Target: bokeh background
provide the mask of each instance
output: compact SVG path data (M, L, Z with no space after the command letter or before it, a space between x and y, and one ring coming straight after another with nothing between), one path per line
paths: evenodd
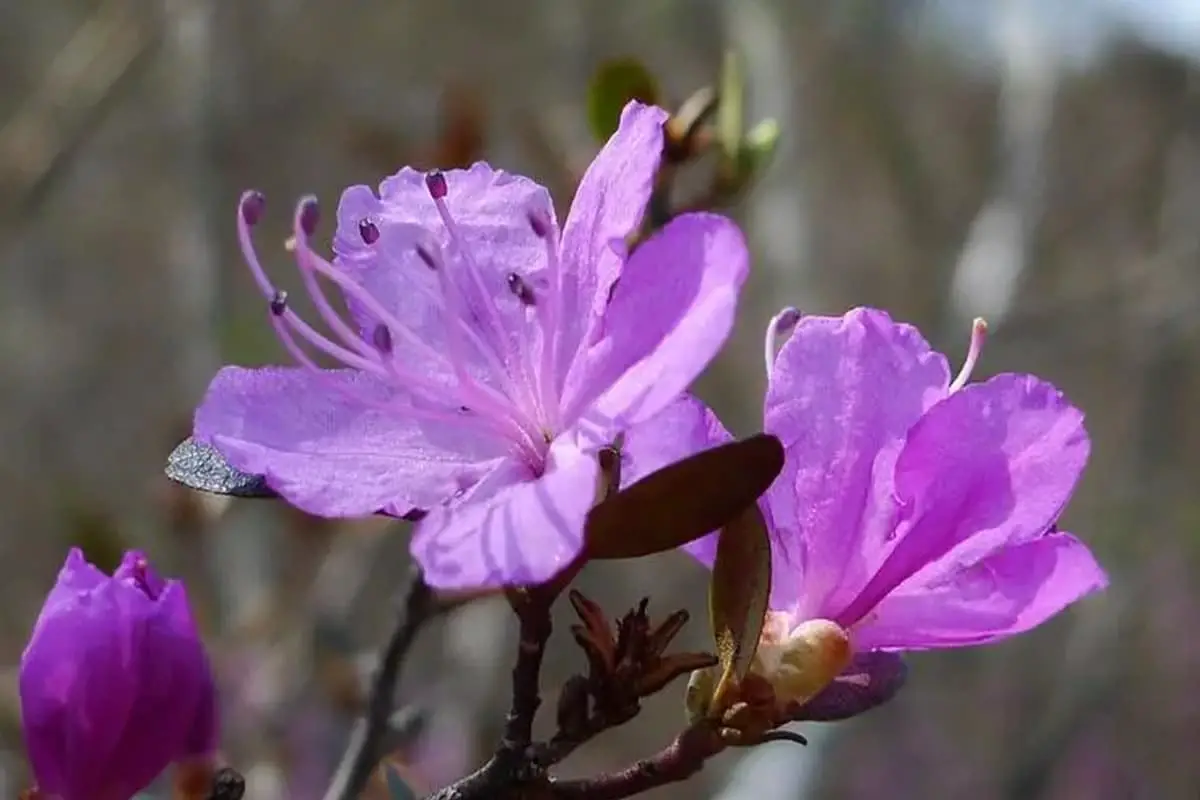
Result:
M386 632L407 558L404 531L376 521L330 526L267 501L199 499L162 478L164 456L189 428L191 409L221 362L265 363L282 357L234 244L233 215L240 190L258 186L273 199L260 241L280 240L270 266L286 287L294 273L282 246L292 198L315 191L330 209L344 185L375 182L403 164L446 165L482 157L545 182L565 209L575 176L595 150L583 112L585 87L601 60L632 55L648 65L675 103L715 79L726 46L744 53L750 118L776 117L784 134L774 166L732 211L746 227L757 260L735 337L699 387L736 431L753 431L762 394L761 329L782 302L825 314L868 303L921 326L953 358L962 358L973 316L987 317L992 333L980 373L1032 370L1062 386L1088 414L1093 460L1065 525L1094 544L1114 584L1037 632L997 647L913 656L911 684L893 704L847 724L806 728L808 750L784 744L721 756L699 777L655 797L786 798L1194 798L1200 795L1200 498L1200 328L1200 5L1193 0L365 0L8 0L0 4L0 797L15 797L25 781L15 689L16 662L41 601L72 541L105 563L123 546L143 546L163 569L187 578L222 676L225 756L248 776L251 800L320 798L360 704L357 678ZM439 785L470 769L492 749L504 711L515 627L503 602L469 605L425 632L400 692L424 701L429 716L395 753L415 785ZM581 585L617 614L650 593L654 610L691 609L686 645L704 647L704 572L683 556L588 569ZM681 684L648 705L639 720L583 749L565 767L574 774L619 765L657 750L681 724ZM547 696L583 662L560 623L543 680Z

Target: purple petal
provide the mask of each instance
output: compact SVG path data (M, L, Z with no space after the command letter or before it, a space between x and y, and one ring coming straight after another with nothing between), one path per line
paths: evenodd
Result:
M907 666L899 654L877 651L869 651L856 654L849 667L827 687L802 706L790 719L794 721L837 721L851 718L884 704L896 695L906 682Z
M560 370L565 371L583 342L593 340L588 331L605 307L613 282L622 271L623 255L609 247L613 241L623 240L638 227L651 194L663 150L663 125L669 116L661 109L631 101L623 110L618 128L587 169L578 187L563 231L562 244L563 263L570 266L564 282L564 309L559 354Z
M209 754L214 750L216 735L212 675L189 608L185 588L177 581L169 581L153 617L144 624L134 656L138 685L122 736L119 763L121 773L148 783L169 763L187 756Z
M481 162L467 169L443 172L448 187L446 201L457 232L451 236L429 194L424 173L407 167L381 183L379 200L364 186L351 187L343 195L338 214L338 228L334 239L339 265L345 267L392 315L438 352L448 353L454 337L462 339L463 356L477 379L490 382L495 371L484 368L485 351L493 354L515 376L529 360L529 352L541 353L541 333L528 308L509 288L509 275L515 273L528 284L540 284L547 261L546 241L535 235L528 218L534 211L549 220L552 233L558 231L548 190L526 178L494 169ZM452 316L465 320L467 330L450 320L439 277L418 255L418 245L444 260L446 273L466 304ZM351 298L347 303L366 334L380 321ZM447 371L426 360L404 352L402 361L408 369ZM362 218L369 216L380 236L376 242L367 245L358 229ZM528 386L533 376L522 376Z
M701 451L732 441L732 436L708 407L693 395L685 394L649 420L638 424L627 430L622 451L622 487L627 486L661 468ZM710 568L715 558L716 536L710 535L686 545L684 550Z
M978 563L941 578L932 571L915 576L882 601L854 633L855 646L909 650L973 645L996 641L1032 629L1086 595L1106 587L1107 577L1085 544L1069 534L1057 533L1005 548Z
M910 432L895 469L895 497L901 512L890 552L861 594L837 618L846 627L858 620L902 582L935 561L931 576L947 577L1005 546L1029 541L1045 534L1060 516L1088 459L1089 445L1081 411L1072 406L1056 388L1031 376L1007 374L968 386L933 407Z
M402 408L390 413L362 405L341 392L357 393L379 403L395 399L366 374L349 371L326 371L321 378L301 368L246 369L228 366L217 374L195 415L195 437L216 447L231 465L244 472L263 475L268 484L291 504L317 516L338 517L369 515L384 507L397 513L436 504L475 482L504 452L503 444L459 423L437 423L411 418Z
M616 431L653 417L685 391L721 348L732 327L738 294L748 272L748 255L742 234L731 220L714 214L689 214L678 217L636 250L624 269L604 316L601 337L572 369L565 392L567 409L588 409L588 420Z
M930 406L945 396L950 378L945 358L933 351L914 326L893 322L886 313L858 308L839 318L803 317L777 356L765 401L765 430L780 437L787 451L784 471L766 495L774 526L774 568L772 608L788 608L798 604L802 617L820 617L847 601L863 586L877 562L893 523L891 471L908 430Z
M418 525L410 547L431 585L444 589L464 589L543 583L569 564L582 548L584 519L595 502L598 485L598 466L595 457L581 452L573 443L561 438L551 446L546 472L538 477L523 462L506 461L454 504L435 508Z
M81 799L110 781L109 763L120 745L120 735L136 693L138 677L132 660L136 646L132 633L150 606L148 600L116 582L110 581L44 609L22 658L19 679L22 721L30 761L40 788L48 794ZM130 794L141 788L132 786Z

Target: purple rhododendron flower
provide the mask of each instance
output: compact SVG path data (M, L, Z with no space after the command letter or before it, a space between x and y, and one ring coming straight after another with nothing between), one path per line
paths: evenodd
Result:
M127 800L147 786L172 762L213 755L219 727L214 684L207 657L197 633L182 583L157 577L140 552L128 552L111 578L86 561L80 549L72 549L38 618L20 663L19 684L22 722L29 759L42 796L73 800Z
M294 251L305 286L333 337L323 336L296 315L266 276L249 241L249 229L263 212L261 195L244 196L238 222L245 254L260 288L271 299L272 323L299 366L259 369L227 367L216 376L195 417L195 437L216 447L234 468L263 476L272 489L303 511L329 517L426 512L411 546L431 585L458 588L544 581L568 564L581 549L584 517L595 502L598 480L595 450L672 403L714 356L730 332L737 295L749 267L743 236L729 219L705 212L678 216L629 255L624 241L642 219L661 157L665 111L631 102L614 134L583 177L561 235L548 192L530 180L477 164L467 170L423 174L407 168L383 182L377 194L365 185L346 189L339 207L332 263L314 252L309 242L318 218L315 200L303 200L295 214ZM317 282L320 277L341 289L351 320L339 316ZM301 342L342 362L339 370L318 367Z
M980 383L967 382L982 345L983 327L978 323L965 369L952 382L946 358L932 350L914 327L896 323L881 311L857 309L840 318L800 316L789 309L774 320L767 337L768 386L763 429L781 438L787 452L784 470L760 502L772 541L773 564L770 625L781 647L805 625L811 645L832 652L849 640L841 665L855 653L968 646L996 641L1035 627L1080 598L1107 585L1106 576L1084 544L1055 526L1089 458L1089 442L1081 414L1055 387L1030 375L1002 374ZM656 420L631 432L627 443L670 460L730 439L713 414L693 398L683 397ZM858 670L866 675L878 669L882 684L897 685L903 671L894 657ZM686 548L708 566L714 560L716 540L712 535ZM629 464L634 478L661 465L655 461ZM775 337L794 325L794 331L775 357Z

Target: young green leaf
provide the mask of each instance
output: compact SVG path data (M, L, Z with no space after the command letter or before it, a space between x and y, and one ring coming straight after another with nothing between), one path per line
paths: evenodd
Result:
M768 434L759 434L704 451L650 474L596 506L589 514L585 529L585 550L587 558L598 559L633 558L671 550L721 528L754 503L771 484L783 467L783 449L778 439Z
M658 104L659 92L656 81L647 69L637 59L625 58L610 61L601 65L593 77L587 92L587 114L589 126L593 134L599 141L604 142L617 130L622 110L629 101L638 100L648 104Z
M712 706L719 709L723 694L743 678L750 669L764 624L771 587L771 549L766 524L761 511L755 502L721 529L711 576L709 600L711 625L717 654L720 660L720 677L713 693Z

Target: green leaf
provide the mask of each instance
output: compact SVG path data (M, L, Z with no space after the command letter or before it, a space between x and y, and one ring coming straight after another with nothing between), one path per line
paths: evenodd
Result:
M729 51L725 54L720 81L719 100L716 124L718 144L727 163L732 164L736 162L741 148L744 125L744 82L739 58L735 52Z
M417 800L417 794L400 775L399 771L395 769L392 765L384 765L387 788L390 800Z
M589 126L593 134L599 141L604 142L617 130L622 110L629 101L636 100L649 104L659 104L659 91L656 81L647 69L636 59L624 58L603 63L593 77L587 93L587 113Z
M589 559L635 558L673 549L720 529L752 505L772 483L783 467L783 449L778 439L768 434L757 435L709 449L651 473L593 508L588 517L585 529L585 553Z
M746 135L739 148L739 172L743 182L748 181L760 174L773 160L781 134L780 125L773 119L765 119L756 124Z
M752 504L721 529L711 576L709 599L711 625L721 674L713 693L712 706L720 709L722 694L746 675L753 661L765 621L771 585L771 554L770 541L765 521L757 504Z

